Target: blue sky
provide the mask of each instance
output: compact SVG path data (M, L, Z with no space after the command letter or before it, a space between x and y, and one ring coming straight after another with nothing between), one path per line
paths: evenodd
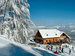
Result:
M30 3L30 9L29 7L30 11L30 15L31 19L36 25L45 26L52 26L56 25L65 24L75 23L75 0L28 0L29 5Z

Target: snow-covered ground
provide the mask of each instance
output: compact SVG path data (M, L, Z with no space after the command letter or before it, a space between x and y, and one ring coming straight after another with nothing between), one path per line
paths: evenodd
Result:
M72 50L70 55L69 54L69 48L64 48L64 53L55 54L52 52L56 51L56 46L53 46L53 51L47 49L45 44L44 46L43 44L39 46L34 47L29 45L17 43L15 42L11 42L11 41L4 38L2 37L4 36L0 36L0 56L73 56L75 55L75 50Z
M72 45L66 44L61 45L64 46L64 50L63 51L65 52L61 53L55 54L58 56L75 56L75 49L74 45ZM55 50L56 52L56 46L57 48L57 52L59 52L59 46L57 45L53 45L53 49L52 52L50 48L49 51L47 47L46 49L46 45L40 45L41 48L43 48L50 53L54 54ZM71 54L69 54L69 49L71 49ZM66 47L65 45L66 45L68 46ZM71 48L74 47L74 49ZM37 48L38 48L38 47L37 46ZM39 49L40 49L40 48L39 47Z
M58 53L57 56L75 56L75 50L73 48L72 50L72 45L66 45L69 47L65 47L65 43L64 46L63 53ZM56 51L56 45L55 47L54 45L53 52ZM71 54L69 54L69 49L71 49ZM59 52L59 47L57 46L58 47L57 51ZM73 45L73 47L74 47L74 46Z
M37 48L36 46L36 48L23 44L21 44L9 41L10 40L4 39L1 35L0 38L0 56L47 56L51 55L52 56L56 56L56 55L50 52L49 52L42 48Z

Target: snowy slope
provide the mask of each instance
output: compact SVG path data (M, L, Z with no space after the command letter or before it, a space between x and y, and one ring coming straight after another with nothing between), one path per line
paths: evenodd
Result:
M0 56L73 56L75 55L75 50L72 50L70 55L69 54L69 48L66 48L64 49L64 53L60 53L56 55L57 54L55 54L52 52L57 50L56 49L55 47L56 47L55 45L53 48L53 51L47 49L43 48L47 45L40 45L40 47L37 46L37 47L30 46L25 44L15 43L17 42L12 42L9 40L2 37L4 36L0 36Z
M8 56L21 56L28 55L26 56L30 55L34 56L34 53L38 54L36 53L38 52L33 51L31 47L26 46L25 45L23 49L23 45L21 46L22 45L18 43L18 44L14 42L15 43L11 43L9 40L3 39L5 38L0 37L0 56L5 56L3 55Z
M26 43L26 42L30 37L31 36L32 36L34 32L33 28L35 28L35 24L30 20L30 16L29 9L28 10L29 5L27 1L28 0L0 0L0 35L5 35L3 36L7 39L11 39L9 40L15 41L21 43Z
M27 45L23 45L19 43L8 41L10 40L4 39L1 35L0 38L0 56L50 56L48 55L57 56L51 53L53 52L49 52L42 48L35 48Z

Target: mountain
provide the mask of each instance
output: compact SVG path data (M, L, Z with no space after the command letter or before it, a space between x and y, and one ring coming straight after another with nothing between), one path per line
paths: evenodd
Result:
M0 0L0 35L2 35L7 39L17 42L22 43L26 43L26 42L30 37L31 36L33 35L34 31L33 29L35 28L35 24L30 20L30 13L28 7L29 9L29 5L27 1L28 0Z
M48 28L53 28L57 29L66 33L73 39L75 39L75 24L70 24L66 25L59 25L51 27Z

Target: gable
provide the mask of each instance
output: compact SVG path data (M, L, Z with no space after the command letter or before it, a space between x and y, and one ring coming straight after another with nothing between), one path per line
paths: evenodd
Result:
M70 38L67 34L63 33L62 32L61 36L65 36L69 38Z
M64 33L62 33L61 36L66 36L66 34Z
M39 31L38 30L35 36L36 37L41 37L42 39L42 37Z

